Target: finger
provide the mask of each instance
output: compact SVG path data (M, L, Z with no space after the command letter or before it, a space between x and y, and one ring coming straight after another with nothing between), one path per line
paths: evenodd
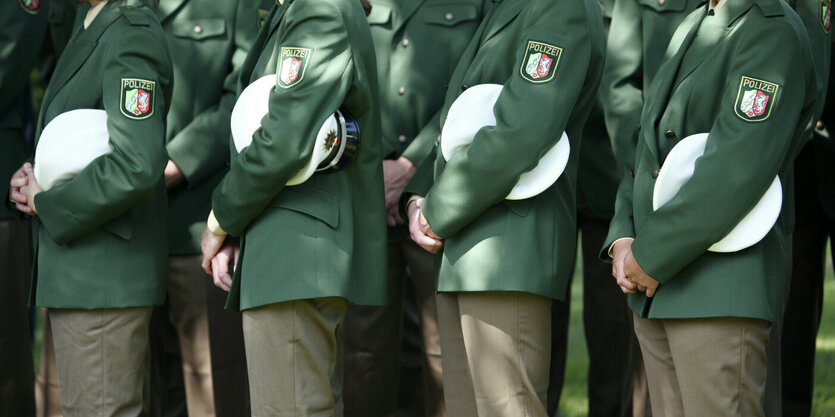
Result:
M33 215L32 209L28 205L19 203L15 203L15 205L16 209L27 215Z
M207 257L206 253L204 248L202 261L201 265L203 269L209 276L213 276L212 267L211 269L210 259L212 258Z
M222 253L212 259L213 273L214 284L228 292L230 288L231 281L231 277L229 277L228 270L229 258Z
M623 286L619 286L619 287L624 294L633 294L637 292L633 289L630 289Z
M650 298L653 297L656 291L656 288L649 287L651 288L647 288L646 295L646 296Z
M644 285L637 284L637 287L638 291L642 292L646 292L647 291L647 287L643 286Z
M391 227L396 225L397 223L395 218L392 212L388 211L390 212L387 212L386 219L387 225Z
M420 246L429 252L434 254L438 252L443 246L443 242L432 238L424 234L420 235L413 236L413 241Z
M10 193L10 199L15 202L18 203L26 204L27 203L27 199L26 195L18 191L14 191Z
M404 220L403 220L398 211L394 211L393 213L395 224L396 225L400 225L405 224Z
M21 169L25 170L29 169L29 170L33 169L33 165L29 162L25 162L22 166Z
M25 186L28 184L28 177L24 175L18 176L14 176L10 181L10 185L13 187L17 187L17 188Z

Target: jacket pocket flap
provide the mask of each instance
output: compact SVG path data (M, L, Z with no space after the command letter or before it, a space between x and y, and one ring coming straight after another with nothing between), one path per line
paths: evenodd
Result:
M391 10L389 7L375 4L372 8L371 12L367 18L369 24L375 24L380 25L385 24L389 22L391 17Z
M423 17L426 23L448 26L453 26L463 22L473 20L477 18L477 10L475 6L470 4L441 4L424 8Z
M181 20L174 23L172 30L174 36L199 40L222 35L226 32L226 22L222 19L191 19L187 20Z
M327 192L313 188L298 186L284 188L274 200L270 204L271 207L277 207L291 210L306 214L318 219L335 229L338 225L339 215L338 197Z
M124 239L129 239L132 235L132 228L129 214L125 213L114 219L100 226L101 229Z

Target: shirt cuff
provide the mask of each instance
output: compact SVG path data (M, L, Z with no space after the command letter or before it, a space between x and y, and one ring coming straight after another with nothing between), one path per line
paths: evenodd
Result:
M207 223L207 227L209 231L216 235L227 235L227 233L222 229L213 212L211 211L208 218Z
M622 238L616 239L610 246L607 253L610 258L613 258L613 248L618 242L626 239L633 240L635 239L631 237L624 237Z

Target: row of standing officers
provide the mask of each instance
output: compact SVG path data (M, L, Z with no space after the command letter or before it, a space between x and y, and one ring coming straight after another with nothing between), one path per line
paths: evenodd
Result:
M59 113L79 106L111 108L119 130L132 132L121 145L125 154L140 154L138 138L166 137L144 176L164 170L165 182L146 191L155 197L119 217L108 204L95 213L87 207L96 179L39 197L35 305L50 307L45 346L54 345L66 415L91 415L90 395L115 396L111 403L146 409L125 374L145 375L144 362L103 364L101 358L70 353L73 338L96 336L90 320L111 321L124 334L109 335L118 342L151 329L151 410L158 415L182 412L182 399L168 385L182 377L189 415L247 415L250 394L257 405L276 393L255 391L257 387L286 386L294 361L275 361L273 350L244 347L242 334L281 334L269 305L313 310L317 321L304 327L341 329L344 415L392 416L401 397L423 396L423 404L414 406L428 415L495 415L490 410L505 408L505 415L524 415L531 403L542 407L529 415L556 415L564 376L569 304L565 287L574 261L576 233L582 233L584 321L590 360L588 390L590 415L643 415L651 413L645 375L626 298L597 254L607 237L619 181L634 159L633 137L649 89L679 22L703 4L692 0L619 0L594 4L559 5L538 0L374 1L367 17L371 37L364 41L356 8L337 2L343 28L308 34L304 25L336 10L315 2L161 0L152 14L133 2L92 3L77 13L73 4L56 1L4 1L2 29L13 41L3 47L0 119L3 179L11 177L28 155L25 109L30 106L24 85L40 53L39 75L49 80L36 129ZM804 22L812 50L822 124L804 133L811 139L797 157L795 183L796 205L786 204L783 214L791 258L782 346L778 319L771 328L766 415L810 415L815 334L820 317L823 246L833 230L833 148L823 107L830 57L829 1L799 0L792 6ZM229 113L241 88L261 75L280 72L285 47L310 48L313 57L296 79L286 79L283 98L299 105L276 108L271 133L306 129L302 122L340 98L359 117L365 133L380 128L380 155L367 146L363 171L317 178L313 187L276 190L252 179L278 175L268 167L288 163L240 155L229 171ZM529 113L514 120L538 135L562 126L575 148L564 177L551 190L551 199L496 205L493 183L510 180L525 161L504 160L501 169L435 161L436 141L448 102L468 86L487 82L510 83L527 94L502 102L504 113L523 107ZM8 206L2 219L3 306L2 349L9 365L2 368L0 415L33 415L30 333L26 309L29 270L28 227ZM251 310L248 318L223 310L226 294L213 286L200 267L201 236L211 209L224 230L237 237L255 220L263 226L246 232L245 276L237 278L236 307ZM512 364L478 362L465 343L501 343L502 335L514 332L547 338L531 342L534 347L551 347L525 358L524 366L537 369L509 383L513 386L535 385L527 395L503 392L501 384L467 388L466 379L491 382L514 372ZM304 234L322 226L350 225L363 243L314 249L317 257L345 251L366 262L334 261L332 273L322 272L317 290L300 278L315 260L296 251L301 241L276 237L275 232ZM433 189L421 207L440 236L454 236L479 218L503 216L509 224L483 223L474 234L444 242L445 258L435 257L410 240L402 209L404 191L421 196ZM120 118L120 79L143 74L143 64L160 91L153 104L161 113L143 123ZM559 45L565 50L553 68L559 77L542 87L528 81L515 66L530 39ZM404 309L420 319L420 383L399 378ZM119 324L124 315L83 317L62 314L63 310L152 306L167 300L162 308L136 308L132 326ZM381 158L388 234L368 216L384 206L372 183L357 186L356 179L375 177L375 159ZM522 305L537 318L531 327L551 326L547 334L504 322L507 304ZM112 240L83 253L66 245L88 234L92 226ZM314 405L333 401L330 388L296 380L298 390L315 388L300 401ZM95 366L108 375L102 382L125 388L87 392ZM130 257L135 246L112 243L144 241L157 263ZM485 261L497 251L473 243L501 235L501 258ZM167 226L146 217L165 201L167 196ZM135 27L155 27L158 21L165 37L136 36ZM461 291L519 290L487 300ZM121 47L128 58L137 49L152 62L111 59ZM362 103L378 92L380 124ZM349 64L337 49L345 30L351 37ZM247 359L260 370L252 392L247 387ZM44 380L43 408L55 407L56 394ZM167 285L135 286L151 277L166 277ZM555 259L531 257L532 250L554 249ZM545 224L560 224L557 239L540 231ZM554 263L560 280L538 280ZM304 259L281 263L275 253L293 253ZM604 64L601 22L610 30ZM465 274L457 271L450 261L474 264ZM463 342L441 352L441 338ZM42 361L43 378L52 374L47 354ZM90 262L108 271L91 278ZM345 288L344 269L352 270L353 285ZM363 70L375 66L377 86ZM488 327L458 317L481 317ZM483 168L483 177L459 173ZM269 408L255 409L254 415L273 415ZM512 150L498 147L482 152L500 154ZM155 51L170 50L171 64ZM321 81L303 90L305 78ZM509 276L516 281L509 286L497 283ZM462 184L454 175L479 180ZM570 103L556 92L579 97ZM115 220L97 223L84 215ZM283 208L306 216L287 217ZM114 195L101 188L103 202Z

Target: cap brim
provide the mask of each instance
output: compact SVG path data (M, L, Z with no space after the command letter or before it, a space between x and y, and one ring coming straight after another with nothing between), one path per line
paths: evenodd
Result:
M36 180L43 190L47 190L58 184L70 180L95 159L111 151L109 144L109 134L107 128L107 116L105 110L91 109L77 109L59 115L49 122L40 135L38 142L34 160L34 171Z
M735 252L754 245L767 235L777 220L782 207L782 189L779 177L775 177L771 185L760 200L732 230L722 239L711 246L708 250L714 252ZM700 133L686 137L676 144L667 156L659 172L653 192L653 210L656 210L674 198L680 189L694 174L696 160L704 153L709 133Z
M480 84L469 88L458 97L450 107L442 129L440 147L445 160L449 160L454 154L471 143L479 130L487 126L495 126L496 121L493 109L504 86L496 84ZM540 160L535 168L522 174L517 183L505 199L518 200L530 198L539 194L554 184L566 167L570 153L570 145L567 135L563 132L556 144L551 147Z

